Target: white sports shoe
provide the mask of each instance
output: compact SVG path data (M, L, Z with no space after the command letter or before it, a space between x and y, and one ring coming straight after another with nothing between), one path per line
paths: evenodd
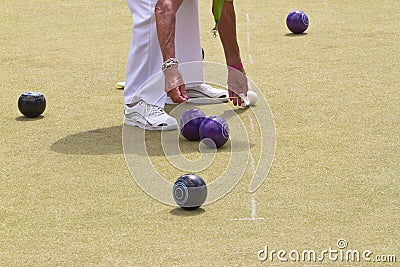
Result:
M191 103L208 104L214 104L220 102L227 102L229 99L228 95L228 91L226 90L214 88L207 84L203 84L192 87L186 87L186 92L188 96ZM165 104L176 104L167 96Z
M175 118L170 116L161 108L155 105L148 104L143 101L139 101L135 106L131 107L125 105L124 120L124 124L132 126L136 126L148 130L174 130L178 128L178 124Z

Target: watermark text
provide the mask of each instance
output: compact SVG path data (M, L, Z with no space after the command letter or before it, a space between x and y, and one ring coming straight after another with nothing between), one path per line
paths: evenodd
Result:
M340 262L370 262L393 263L397 261L396 255L375 254L372 250L349 249L346 239L339 239L336 244L336 247L329 247L325 249L316 250L312 249L299 250L293 249L289 250L281 249L270 249L266 244L263 249L257 252L257 259L261 261L296 262L321 262L325 261Z

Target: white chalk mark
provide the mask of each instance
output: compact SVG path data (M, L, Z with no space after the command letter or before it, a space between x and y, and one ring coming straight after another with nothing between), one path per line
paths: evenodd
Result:
M235 221L249 221L262 220L266 220L269 218L259 218L257 217L256 204L255 196L253 195L252 194L251 203L251 217L249 218L232 218L228 220Z
M267 220L267 218L257 218L257 207L254 193L251 198L251 217L249 218L232 218L228 220L235 221L248 221L263 220ZM250 23L251 23L249 14L250 13L246 12L246 33L248 50L250 51L251 44L250 31ZM250 153L250 164L252 175L256 170L255 161L253 156L251 152ZM251 117L249 117L250 127L251 131L254 132L254 125L253 121ZM250 64L253 64L253 59L250 53L248 55Z
M248 12L246 12L246 31L247 43L247 47L250 52L251 43L250 28L250 17ZM249 63L252 64L253 64L253 60L251 55L249 52Z
M255 198L253 195L251 199L252 209L251 218L254 219L256 219L257 215L256 217L257 214L256 213L256 203Z
M253 64L253 60L251 54L249 54L249 63L252 64Z
M246 17L247 21L246 26L246 31L247 43L249 49L250 46L250 31L249 26L250 20L249 15L250 14L246 13Z
M232 218L228 220L233 221L249 221L262 220L266 220L269 218Z

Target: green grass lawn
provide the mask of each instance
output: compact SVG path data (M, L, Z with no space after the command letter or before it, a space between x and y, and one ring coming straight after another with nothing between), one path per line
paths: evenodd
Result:
M247 166L245 176L226 197L197 211L189 212L156 201L141 190L132 177L126 163L122 147L123 92L114 89L116 82L124 80L132 23L126 1L59 0L1 1L0 70L0 266L109 265L134 266L279 266L292 265L291 261L284 263L275 258L261 263L256 254L267 245L270 250L312 250L337 249L336 240L345 239L350 250L371 250L373 260L376 255L396 255L399 262L400 176L400 104L400 40L398 32L399 1L390 0L318 1L274 1L250 0L236 1L238 35L244 64L249 76L266 98L274 116L276 131L276 148L274 162L265 182L253 195L247 192L252 166ZM224 63L222 48L218 39L212 38L213 19L210 13L212 1L199 1L203 47L206 61ZM42 117L32 120L24 119L17 109L18 96L28 90L41 91L46 97L48 106ZM286 14L295 9L302 9L309 15L310 26L306 34L296 36L289 34L285 24ZM180 173L157 151L158 147L150 142L150 157L158 171L172 181ZM212 168L205 170L204 176L211 180L222 171L229 159L229 152L226 148L218 154ZM326 257L323 262L299 262L298 265L343 265L365 266L373 263L331 261ZM198 158L197 145L181 141L183 154L192 159ZM251 149L256 161L261 149L258 144L260 133L252 133ZM239 119L246 120L251 113L237 111ZM158 140L159 136L153 133L148 138ZM254 217L262 220L233 220Z

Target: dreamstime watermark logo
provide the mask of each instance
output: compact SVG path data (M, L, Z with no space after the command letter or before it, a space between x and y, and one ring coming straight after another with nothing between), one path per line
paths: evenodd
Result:
M175 105L172 110L168 110L169 114L178 120L186 110L196 108L200 109L208 116L220 116L226 120L229 126L230 154L223 172L217 177L202 177L205 181L210 180L207 184L208 195L205 204L209 204L223 197L230 192L245 174L247 168L251 164L252 174L248 190L251 194L256 191L266 178L272 165L275 149L275 126L272 113L266 100L261 92L248 76L247 78L249 89L257 93L258 97L257 105L245 109L236 107L229 103L222 103L216 100L206 105L200 102L190 104L186 103ZM122 137L125 158L130 172L135 181L148 195L165 204L176 205L172 195L173 184L164 177L168 167L178 169L181 174L196 173L206 170L213 164L217 156L217 149L208 148L201 143L197 146L201 156L196 160L187 159L181 149L179 141L179 131L163 131L159 133L160 137L152 131L145 131L137 127L124 125ZM180 64L179 68L186 84L191 84L204 82L213 86L223 88L227 88L228 74L226 65L209 62L191 62ZM156 90L164 87L164 75L160 71L146 82L140 90ZM251 149L254 143L249 137L255 132L259 133L256 146L259 149L256 156L252 156ZM165 157L170 165L161 169L155 163ZM162 98L148 104L163 103Z
M265 262L265 261L288 262L322 262L326 261L339 262L370 262L393 263L397 260L395 255L390 255L376 254L371 250L350 249L346 240L344 239L339 239L336 243L336 247L329 247L325 249L314 250L310 249L302 250L298 250L294 249L290 250L278 249L280 250L270 249L267 244L262 250L257 251L257 256L258 260Z

